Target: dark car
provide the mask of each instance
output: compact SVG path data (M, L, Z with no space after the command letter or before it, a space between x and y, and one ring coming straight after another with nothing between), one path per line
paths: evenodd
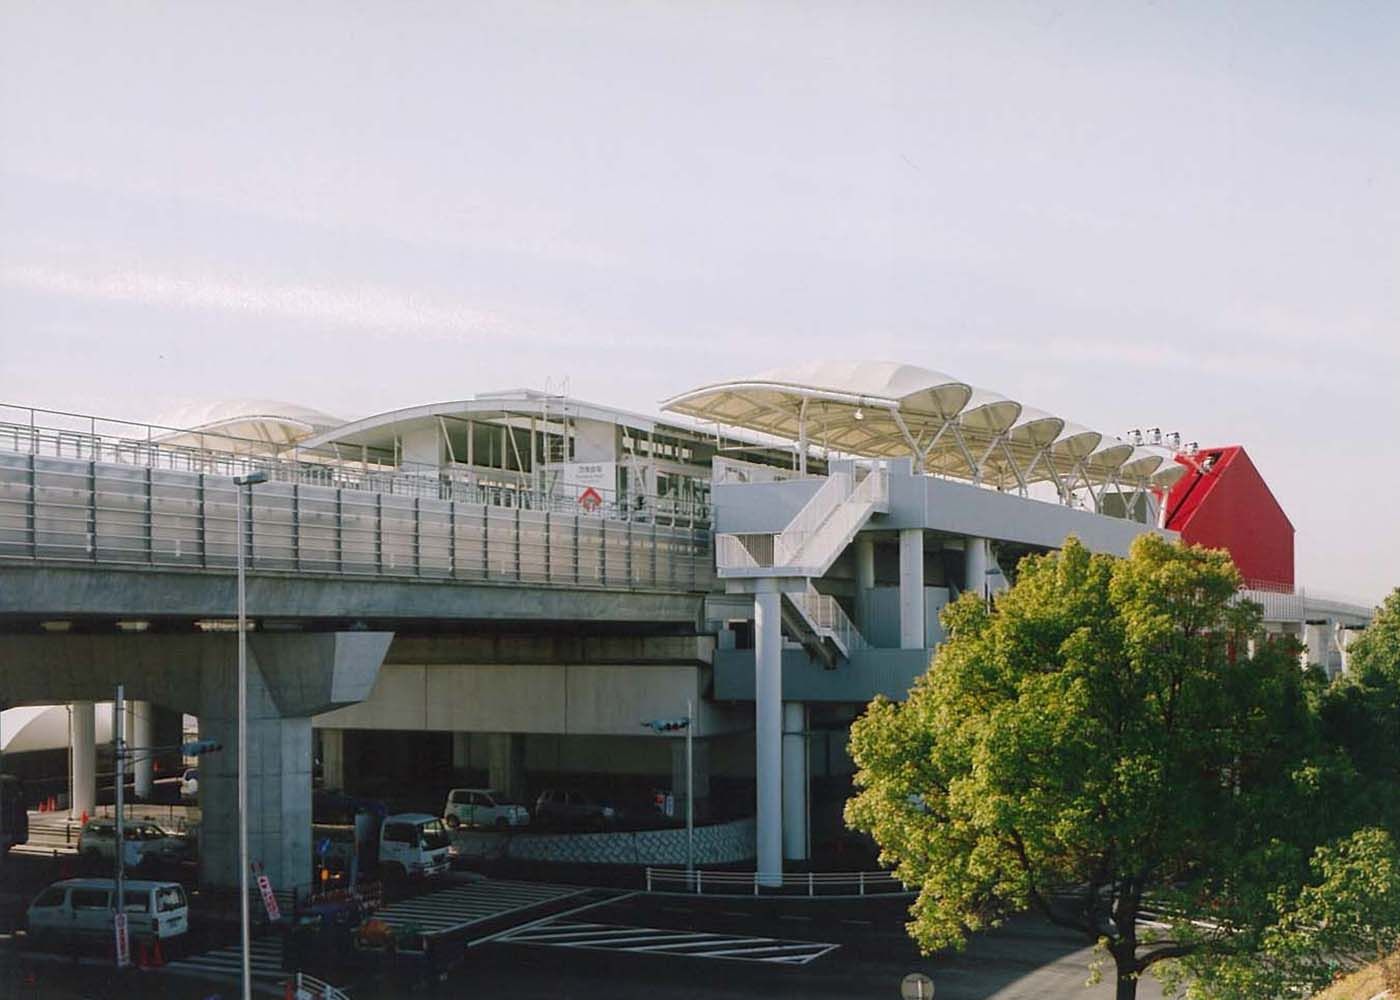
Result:
M577 790L557 789L547 789L540 794L535 806L535 820L538 825L577 829L605 830L611 827L616 819L616 812L611 806L604 804Z

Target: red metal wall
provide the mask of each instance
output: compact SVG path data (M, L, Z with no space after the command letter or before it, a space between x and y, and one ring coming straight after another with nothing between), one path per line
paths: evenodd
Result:
M1184 542L1228 549L1245 580L1292 586L1294 582L1294 528L1272 492L1241 446L1202 449L1189 460L1179 456L1177 460L1188 467L1188 473L1173 488L1168 498L1166 528L1180 532Z

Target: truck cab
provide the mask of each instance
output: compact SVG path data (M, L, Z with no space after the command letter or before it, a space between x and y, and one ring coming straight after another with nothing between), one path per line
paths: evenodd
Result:
M388 879L421 878L433 877L445 873L450 866L451 844L447 831L440 817L424 813L403 813L386 816L380 827L378 860L380 869Z

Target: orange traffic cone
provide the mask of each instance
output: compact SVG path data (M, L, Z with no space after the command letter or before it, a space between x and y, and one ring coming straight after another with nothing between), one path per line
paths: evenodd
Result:
M144 937L138 939L137 958L136 964L138 969L144 969L148 968L147 946Z
M151 952L149 960L151 968L160 968L164 966L165 962L161 951L159 938L158 937L153 940Z
M85 808L81 813L80 819L80 823L84 826L86 826L89 819L88 813Z
M294 979L288 979L285 985L284 1000L295 1000L295 993L296 991Z

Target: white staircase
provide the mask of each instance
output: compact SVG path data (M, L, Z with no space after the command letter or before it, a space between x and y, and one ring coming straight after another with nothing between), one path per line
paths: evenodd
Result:
M811 581L824 575L874 513L889 511L887 469L879 465L856 475L846 471L832 473L780 533L727 533L716 535L716 561L720 578L799 577L807 580L804 590L784 592L784 624L804 646L823 659L828 667L869 645L834 597L818 592Z
M717 571L720 578L761 577L796 577L819 578L825 574L873 513L888 511L888 473L882 466L872 469L856 484L850 474L842 472L832 474L780 533L718 534L716 540Z

